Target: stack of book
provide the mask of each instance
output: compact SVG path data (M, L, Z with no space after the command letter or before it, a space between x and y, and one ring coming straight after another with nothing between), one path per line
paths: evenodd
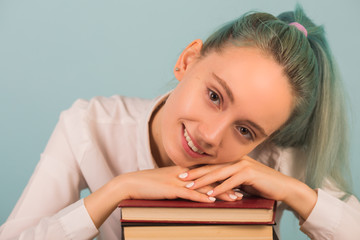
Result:
M276 202L273 200L255 197L246 197L241 200L232 202L217 201L213 203L201 203L184 200L124 200L118 205L121 209L121 223L123 230L123 240L165 239L178 240L224 240L229 239L264 240L277 239L273 232L273 228Z

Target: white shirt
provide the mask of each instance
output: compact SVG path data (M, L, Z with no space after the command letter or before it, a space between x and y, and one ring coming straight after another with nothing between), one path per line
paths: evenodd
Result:
M120 239L121 234L120 217L120 212L117 208L98 230L94 225L79 194L82 189L89 188L92 193L116 176L128 172L156 168L156 164L150 151L148 124L152 113L156 107L167 95L153 100L148 100L115 96L109 98L97 97L89 101L81 100L76 101L70 109L63 112L57 125L25 190L8 219L0 228L0 239L91 239L97 235L99 239ZM313 239L354 239L360 237L360 203L353 195L345 202L335 198L341 194L330 187L318 190L318 199L316 205L307 220L301 223L301 230ZM304 177L304 168L300 163L301 154L295 149L266 148L260 151L256 150L250 155L255 159L285 174L303 181ZM276 222L279 223L283 210L288 207L279 201L276 212ZM279 234L279 225L275 225L275 229Z

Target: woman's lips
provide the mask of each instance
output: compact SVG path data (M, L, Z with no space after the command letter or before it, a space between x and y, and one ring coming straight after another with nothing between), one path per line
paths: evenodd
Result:
M203 152L201 148L198 145L191 137L190 135L186 130L185 126L183 124L182 135L182 144L184 149L188 154L189 155L194 158L200 158L206 156L207 156L207 154ZM190 143L191 147L189 145Z
M204 152L198 149L200 148L198 146L197 148L198 144L197 146L196 142L194 142L188 133L186 129L184 129L184 136L187 142L189 147L195 152L200 153L198 154L203 154ZM194 145L196 144L196 146Z

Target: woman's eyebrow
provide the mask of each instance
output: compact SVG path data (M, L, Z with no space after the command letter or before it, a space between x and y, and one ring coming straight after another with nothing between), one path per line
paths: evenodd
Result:
M234 101L234 99L233 94L230 88L227 84L226 81L225 81L218 76L214 73L212 71L212 75L217 82L222 86L229 98L232 104Z

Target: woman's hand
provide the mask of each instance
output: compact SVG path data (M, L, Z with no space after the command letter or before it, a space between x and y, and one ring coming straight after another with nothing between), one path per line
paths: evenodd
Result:
M180 173L190 170L176 166L171 167L167 167L155 169L132 172L120 175L114 178L102 187L85 198L84 203L86 208L96 227L99 228L106 219L116 208L121 200L128 199L170 199L181 198L201 202L211 202L215 201L215 197L209 197L206 193L213 188L214 185L205 185L196 189L187 188L192 181L184 181L179 177ZM229 200L229 194L234 194L234 191L227 191L223 194L219 194L219 198L225 200Z
M184 187L192 181L183 181L177 176L181 173L190 169L174 166L170 167L166 167L155 169L132 172L120 175L113 180L115 184L119 184L118 190L124 193L123 194L122 198L129 199L170 199L181 198L201 202L211 202L212 200L203 192Z
M249 193L276 200L283 201L295 210L302 217L306 219L315 205L317 198L316 192L305 184L295 179L285 175L245 155L241 160L235 162L216 165L208 165L187 171L181 174L187 177L181 178L187 182L192 181L191 187L188 189L197 189L221 181L222 182L207 193L210 196L215 197L228 191L241 186L241 189Z
M265 165L260 163L249 157L245 156L244 158L236 162L217 165L208 165L187 171L188 176L182 180L187 181L193 181L194 183L190 189L196 189L213 183L222 181L222 183L217 185L209 196L216 196L230 189L236 188L241 185L242 189L249 193L259 195L266 198L283 201L286 195L289 179L291 178Z
M131 199L170 199L181 198L201 202L210 202L215 201L215 197L208 197L207 192L214 188L218 184L214 183L204 184L204 185L195 189L191 189L192 181L184 181L179 174L189 171L189 169L176 166L166 167L155 169L133 172L121 175L114 181L119 181L122 186L122 191L126 193L122 198ZM234 191L230 190L217 195L219 199L231 201L239 198Z

